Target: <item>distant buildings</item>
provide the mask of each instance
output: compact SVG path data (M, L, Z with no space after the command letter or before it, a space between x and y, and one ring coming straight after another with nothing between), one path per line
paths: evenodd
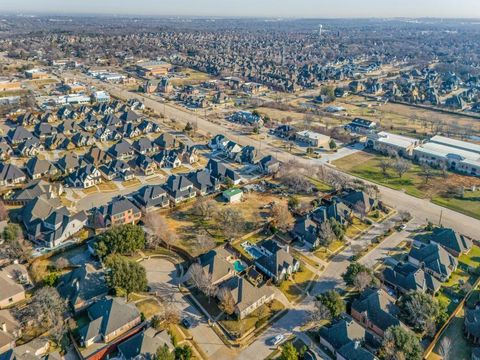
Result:
M147 61L145 62L141 62L136 64L137 73L141 76L154 76L154 77L166 75L171 69L172 65L163 61Z
M331 138L329 136L307 130L305 130L296 133L296 140L300 143L306 144L309 146L317 148L323 148L328 149Z
M388 154L392 153L397 154L403 157L410 158L413 156L413 152L415 148L420 144L420 140L408 137L390 133L382 131L378 133L368 135L368 139L366 145L381 153Z

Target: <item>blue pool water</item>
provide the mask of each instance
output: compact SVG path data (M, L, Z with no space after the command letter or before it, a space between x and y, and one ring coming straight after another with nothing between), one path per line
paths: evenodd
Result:
M250 254L254 259L258 259L259 258L263 255L259 250L252 246L252 247L247 248L246 251L250 253Z
M240 273L241 272L245 270L246 268L246 266L242 265L242 263L238 260L234 262L234 265L235 271Z

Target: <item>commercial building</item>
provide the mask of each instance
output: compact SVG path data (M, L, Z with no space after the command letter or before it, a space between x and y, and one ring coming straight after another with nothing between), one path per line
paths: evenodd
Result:
M149 62L145 62L137 63L136 68L137 68L137 72L142 76L162 76L167 74L170 70L172 66L172 65L163 61L147 61Z
M320 148L329 148L330 137L322 134L307 130L305 130L296 133L296 140L301 143L307 144L310 146Z
M390 133L382 131L376 134L368 135L368 139L366 145L372 148L377 151L387 154L391 152L397 153L401 156L409 158L413 156L413 152L414 148L420 145L420 140L400 135Z

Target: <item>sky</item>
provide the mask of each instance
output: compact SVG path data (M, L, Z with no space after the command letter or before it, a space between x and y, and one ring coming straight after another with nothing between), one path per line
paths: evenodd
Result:
M320 18L410 17L469 18L480 18L480 0L0 0L0 14L8 12L61 14L113 14L136 15L185 16L218 16L253 17L297 17Z

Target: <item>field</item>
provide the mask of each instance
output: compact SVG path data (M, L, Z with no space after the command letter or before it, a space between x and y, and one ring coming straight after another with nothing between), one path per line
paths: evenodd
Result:
M191 69L185 69L180 72L184 77L177 77L172 78L170 82L174 86L179 86L194 85L199 84L206 81L211 80L211 78L208 74L198 71Z
M379 164L383 156L365 152L360 152L335 161L332 163L342 170L356 176L394 189L404 191L408 194L417 197L430 199L437 204L463 213L470 216L480 219L480 191L470 192L465 192L464 198L452 197L448 197L446 193L448 192L449 188L463 186L467 188L474 186L480 186L480 179L473 177L450 173L444 178L439 172L434 174L434 176L427 184L422 174L422 170L419 165L413 164L407 173L400 178L393 170L389 169L385 177L382 173Z

